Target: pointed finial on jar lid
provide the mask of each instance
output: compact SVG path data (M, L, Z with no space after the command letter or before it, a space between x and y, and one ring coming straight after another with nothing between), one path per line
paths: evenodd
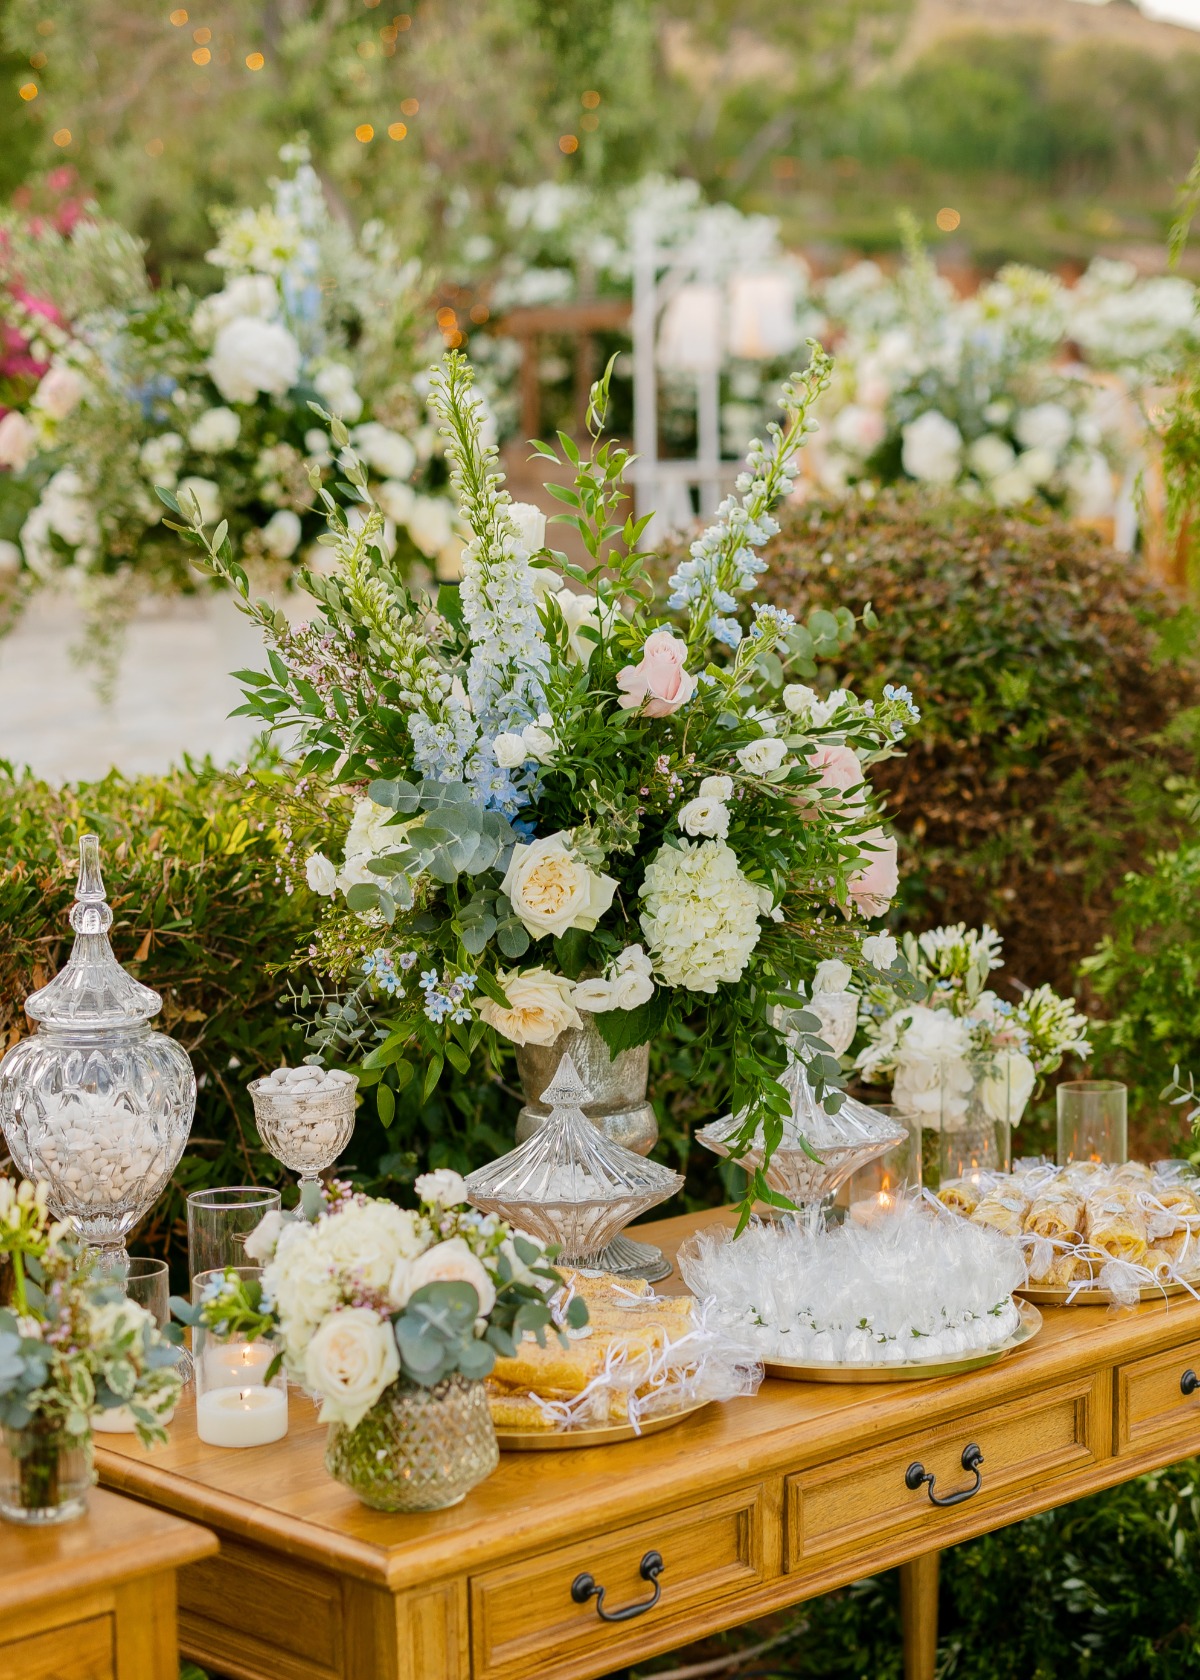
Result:
M591 1092L582 1080L570 1055L563 1054L553 1079L543 1090L540 1101L553 1107L579 1108L591 1100Z
M101 872L99 839L97 835L89 833L81 836L79 842L79 864L75 897L76 902L69 914L70 923L77 933L104 933L111 927L113 916L107 901Z

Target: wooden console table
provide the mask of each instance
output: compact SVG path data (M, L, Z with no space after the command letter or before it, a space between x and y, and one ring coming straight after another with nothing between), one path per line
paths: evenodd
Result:
M39 1528L0 1523L0 1680L179 1680L176 1627L176 1569L217 1552L216 1537L192 1524L105 1491L92 1490L87 1515L71 1522Z
M181 1647L197 1661L246 1680L549 1680L586 1680L896 1565L905 1566L906 1649L911 1680L933 1676L937 1551L1200 1451L1200 1392L1186 1372L1200 1372L1200 1305L1185 1297L1114 1314L1103 1308L1048 1309L1039 1338L995 1366L957 1379L850 1386L765 1382L757 1397L711 1407L673 1430L607 1448L503 1456L499 1470L454 1509L416 1517L369 1511L322 1470L323 1432L307 1402L293 1393L290 1434L277 1446L228 1452L203 1446L181 1407L168 1446L147 1454L132 1437L113 1437L97 1457L106 1484L202 1522L220 1534L221 1556L186 1567L180 1577ZM595 1599L576 1604L570 1585L585 1570L606 1590L606 1608L631 1609L652 1595L641 1565L650 1551L662 1556L661 1597L628 1620L601 1621ZM689 1230L720 1216L709 1213L642 1228L671 1251ZM969 1490L976 1475L962 1463L972 1445L982 1450L978 1489L960 1502L938 1507L929 1498ZM907 1485L906 1472L917 1462L936 1477L934 1488Z

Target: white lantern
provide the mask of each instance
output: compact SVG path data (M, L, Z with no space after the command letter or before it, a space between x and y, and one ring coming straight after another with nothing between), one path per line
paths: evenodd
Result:
M721 323L722 298L718 287L709 283L691 282L681 286L669 300L663 312L658 332L657 361L662 370L683 373L708 372L719 368L722 360Z
M773 359L791 352L800 338L796 316L797 276L782 269L766 272L738 274L731 279L729 287L728 349L731 357L748 359Z

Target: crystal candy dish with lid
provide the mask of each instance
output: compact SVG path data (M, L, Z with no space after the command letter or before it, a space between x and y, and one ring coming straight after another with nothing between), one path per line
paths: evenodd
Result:
M54 1216L70 1220L86 1243L121 1254L128 1234L165 1189L187 1142L195 1107L196 1082L189 1056L179 1044L147 1024L163 1005L159 994L135 980L118 965L107 936L113 920L101 877L98 837L81 836L78 884L70 919L76 938L67 964L46 986L28 997L24 1006L35 1030L0 1059L0 1122L15 1165L24 1177L48 1183Z
M551 1113L534 1135L513 1151L466 1177L469 1201L483 1212L496 1212L516 1228L561 1249L560 1260L566 1264L611 1270L606 1254L625 1226L640 1214L672 1196L685 1182L680 1174L608 1140L582 1111L590 1096L569 1055L564 1055L552 1082L545 1089L542 1101L551 1105ZM659 1255L662 1276L671 1268Z

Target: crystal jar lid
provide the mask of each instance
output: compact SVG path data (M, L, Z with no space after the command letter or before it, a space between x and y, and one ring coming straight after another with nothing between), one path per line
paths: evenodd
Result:
M113 920L101 876L98 836L85 833L79 840L79 871L74 904L68 918L77 935L68 962L48 984L25 999L25 1011L31 1020L40 1024L74 1029L116 1027L146 1022L163 1008L160 994L133 979L116 960L107 934Z

